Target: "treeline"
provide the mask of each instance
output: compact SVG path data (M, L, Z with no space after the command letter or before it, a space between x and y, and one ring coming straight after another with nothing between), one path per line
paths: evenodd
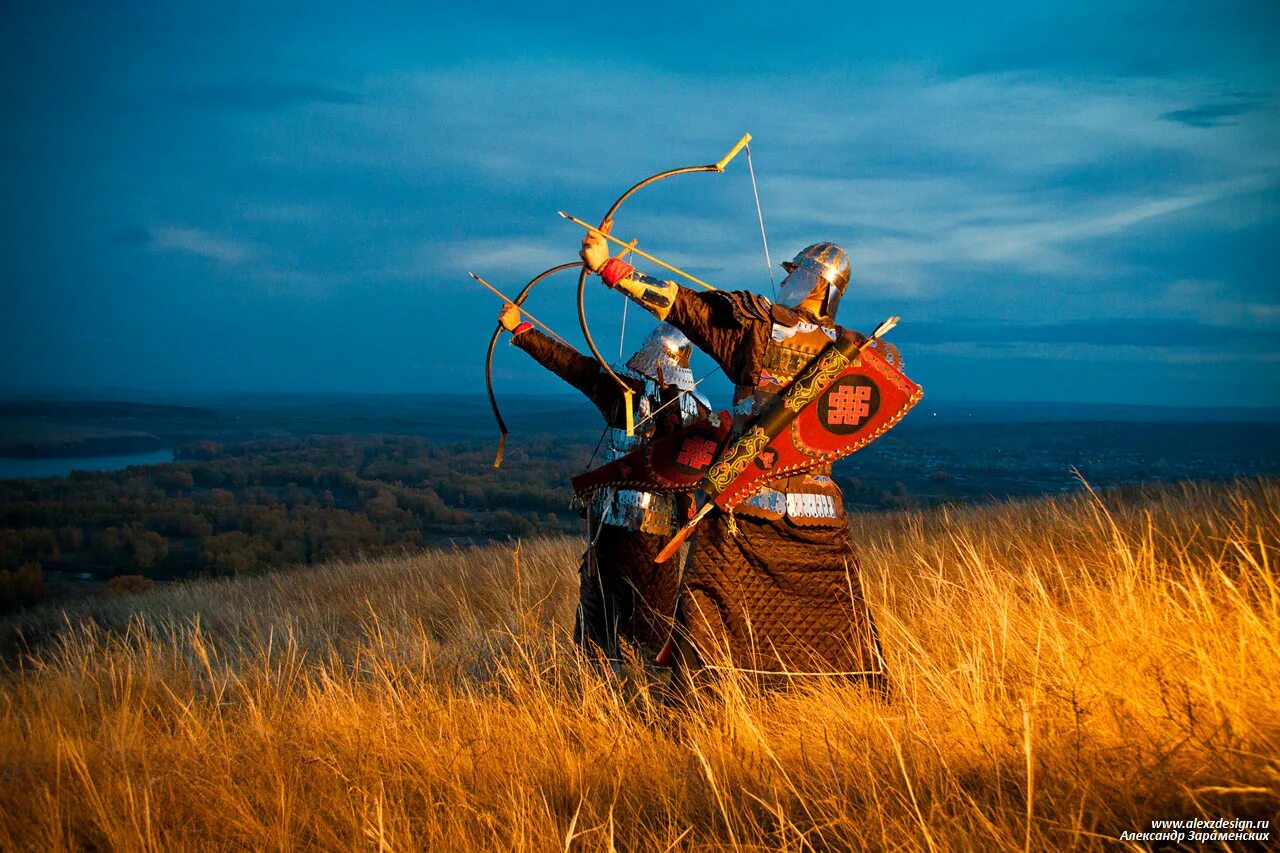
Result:
M286 566L372 556L450 542L464 543L577 529L577 513L570 509L569 478L587 468L592 447L549 438L535 439L509 450L502 469L491 468L493 446L487 442L436 445L416 436L340 436L262 440L226 445L204 440L181 448L174 464L135 467L115 472L77 472L63 479L0 480L0 611L31 604L48 594L52 579L87 576L96 582L115 580L111 589L135 589L149 581L178 579L195 575L248 575ZM900 482L888 488L852 477L838 477L850 506L902 507L913 502Z
M228 446L206 441L182 448L175 464L131 468L116 472L77 472L66 478L0 481L0 609L32 603L44 594L44 570L90 575L101 581L118 574L170 580L197 574L250 575L282 566L375 555L442 542L506 538L574 528L568 480L586 466L592 448L548 439L510 450L501 470L492 469L492 447L487 443L434 445L418 437L359 437L267 439Z

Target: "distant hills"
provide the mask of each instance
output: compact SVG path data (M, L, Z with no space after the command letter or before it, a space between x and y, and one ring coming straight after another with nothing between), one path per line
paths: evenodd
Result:
M0 399L0 457L56 457L103 455L175 448L194 441L214 440L224 442L307 435L413 435L439 442L482 441L494 439L498 431L485 395L469 394L328 394L142 395L142 399L98 399L68 395ZM1280 408L1200 408L1052 402L979 402L937 401L927 398L898 427L899 432L964 423L1280 423ZM498 398L514 439L539 435L594 442L602 426L598 412L580 396L503 394Z

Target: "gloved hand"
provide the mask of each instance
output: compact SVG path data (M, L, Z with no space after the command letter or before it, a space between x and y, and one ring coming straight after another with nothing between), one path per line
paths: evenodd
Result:
M504 330L511 332L521 323L521 313L519 309L515 304L509 302L504 304L498 315L497 320Z
M596 273L609 258L608 244L604 237L594 232L588 232L582 241L582 246L579 254L587 268Z

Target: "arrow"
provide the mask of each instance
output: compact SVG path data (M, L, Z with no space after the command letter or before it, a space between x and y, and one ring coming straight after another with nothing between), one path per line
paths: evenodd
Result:
M518 308L526 318L534 323L550 335L566 346L572 346L549 327L543 323L522 307ZM468 272L469 275L487 289L502 299L507 303L515 305L516 303L481 277L473 272Z
M635 241L629 244L586 222L563 211L558 211L560 216L586 229L590 232L599 235L648 260L695 283L708 290L714 291L718 288L650 254L635 247Z

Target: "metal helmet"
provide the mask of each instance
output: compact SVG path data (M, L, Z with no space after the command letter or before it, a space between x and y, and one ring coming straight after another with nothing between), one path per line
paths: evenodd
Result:
M847 253L834 243L820 242L805 248L793 260L780 264L789 274L782 284L777 297L778 304L794 308L799 306L803 301L821 288L827 295L819 318L834 321L840 299L847 287L850 279L850 263Z
M673 385L684 389L693 388L692 373L689 367L693 346L690 340L676 328L666 323L659 323L646 337L640 348L631 356L625 365L638 374L663 384Z

